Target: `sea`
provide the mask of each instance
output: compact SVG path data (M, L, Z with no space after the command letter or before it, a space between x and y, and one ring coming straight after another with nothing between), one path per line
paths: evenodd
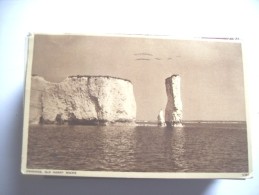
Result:
M199 172L220 173L248 172L248 161L247 132L246 123L238 122L192 122L184 123L184 127L162 127L146 122L148 123L142 123L137 126L84 126L76 125L72 126L66 125L29 125L28 141L27 168L32 169L47 169L93 171L109 171L132 172Z

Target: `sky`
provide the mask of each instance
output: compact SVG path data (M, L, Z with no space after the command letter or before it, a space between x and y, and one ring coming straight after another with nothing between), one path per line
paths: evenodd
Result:
M137 120L156 120L158 114L161 108L165 109L167 101L165 86L165 79L173 74L179 74L181 78L181 94L183 105L183 120L209 120L242 121L246 121L243 71L242 52L241 44L236 42L217 41L207 40L183 40L158 37L126 37L70 35L38 35L34 36L34 45L32 69L32 74L36 74L43 77L48 81L59 82L72 75L105 75L119 77L132 81L137 107Z

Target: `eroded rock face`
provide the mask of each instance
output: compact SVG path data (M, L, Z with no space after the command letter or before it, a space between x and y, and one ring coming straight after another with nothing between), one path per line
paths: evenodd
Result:
M59 83L51 83L46 81L42 78L36 77L32 77L32 86L38 89L35 83L38 82L37 85L42 86L40 92L36 90L32 90L31 98L36 100L31 101L31 109L37 105L37 112L33 112L30 115L30 122L34 123L38 122L54 124L52 123L60 124L68 122L70 124L105 124L103 125L114 123L134 123L136 118L136 104L133 90L133 86L130 81L107 76L72 76ZM37 115L33 114L37 113Z
M178 75L172 75L172 76L166 79L165 81L167 97L168 99L165 112L165 119L166 123L168 126L172 126L181 127L182 125L182 103L180 91L180 76Z
M50 83L43 78L38 76L33 76L31 80L31 87L30 102L29 124L39 124L41 116L42 116L42 94L44 93L46 86L50 84Z

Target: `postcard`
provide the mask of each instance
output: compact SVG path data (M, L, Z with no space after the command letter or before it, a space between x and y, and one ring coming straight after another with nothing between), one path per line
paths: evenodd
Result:
M252 174L249 129L247 122L245 96L242 45L240 40L199 38L193 39L178 39L167 36L127 35L88 35L66 34L29 34L28 39L28 49L25 94L22 159L21 170L23 174L36 175L92 177L153 178L226 178L241 179L250 178Z

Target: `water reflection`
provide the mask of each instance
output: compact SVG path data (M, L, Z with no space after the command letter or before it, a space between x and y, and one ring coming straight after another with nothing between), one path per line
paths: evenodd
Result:
M94 171L103 170L113 171L170 172L235 172L239 171L246 172L248 167L246 130L243 125L231 127L230 125L222 125L218 126L209 124L200 124L198 125L187 125L182 128L166 128L153 126L149 127L121 127L111 126L107 127L95 126L54 126L48 125L30 126L28 145L28 159L27 164L28 168L82 170Z
M133 131L134 127L118 127L114 126L114 127L105 128L105 127L101 128L102 133L103 151L102 165L104 166L100 167L104 169L107 167L110 169L114 170L118 169L122 171L131 168L134 163L135 165L134 156L134 144Z
M135 147L134 154L136 162L138 162L139 166L136 166L135 171L148 171L148 167L152 167L154 169L159 170L161 167L161 163L163 163L163 157L164 153L162 148L164 148L164 143L165 143L163 135L163 131L156 129L158 128L150 127L145 127L147 128L140 127L136 127L134 133Z
M180 128L178 127L174 127L173 129L173 133L171 141L172 155L172 160L175 164L176 166L176 170L179 170L183 172L188 170L188 162L186 158L184 157L186 156L185 151L185 144L186 140L185 135L185 129L184 127Z
M146 128L140 127L136 127L134 132L135 148L135 159L138 163L138 169L136 168L137 171L147 171L151 169L159 171L167 170L170 171L179 170L179 168L184 170L187 166L183 159L182 155L184 155L184 144L185 142L184 133L181 128L164 128L152 127Z

